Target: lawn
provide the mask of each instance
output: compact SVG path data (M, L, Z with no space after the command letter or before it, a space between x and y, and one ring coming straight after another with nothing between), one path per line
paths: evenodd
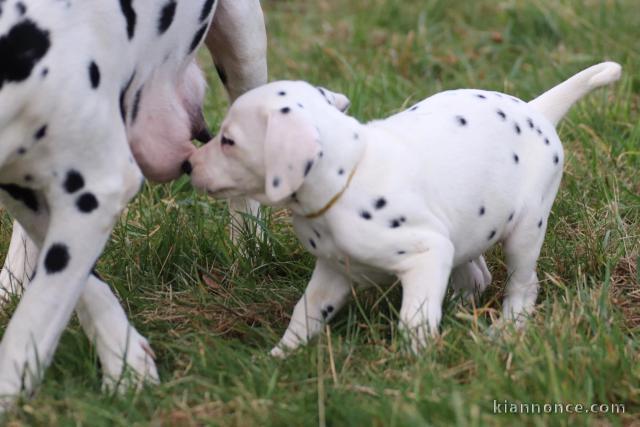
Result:
M119 397L101 393L100 369L96 354L75 319L63 336L54 360L34 398L23 402L6 418L7 425L163 425L334 425L393 425L640 425L640 72L640 9L637 0L473 0L337 0L299 1L263 1L269 37L269 79L304 79L347 94L353 102L349 113L363 121L388 115L441 90L470 87L504 91L528 100L587 66L609 58L623 64L623 77L615 86L597 91L575 106L558 128L566 153L565 175L551 215L538 269L541 285L537 311L524 330L493 339L486 331L500 309L505 270L499 247L487 256L495 280L477 307L467 307L447 296L441 334L418 358L404 353L396 328L401 289L360 291L321 337L282 362L266 355L277 341L310 275L314 259L298 245L286 211L268 211L250 224L264 230L260 238L249 229L240 248L228 241L228 208L194 192L186 178L164 186L146 186L123 215L96 269L118 294L135 326L152 341L163 384ZM494 403L624 404L625 414L495 414ZM209 58L201 51L211 84L206 103L206 118L215 130L228 104ZM0 217L0 254L5 252L10 238L10 218ZM0 311L0 330L7 324L16 301Z

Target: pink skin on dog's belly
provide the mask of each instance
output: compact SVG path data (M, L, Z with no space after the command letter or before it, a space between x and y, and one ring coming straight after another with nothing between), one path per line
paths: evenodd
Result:
M196 149L189 139L179 143L158 145L151 141L147 141L133 142L131 148L135 159L143 174L148 180L159 183L166 182L176 179L182 174L181 166L184 161L189 158Z

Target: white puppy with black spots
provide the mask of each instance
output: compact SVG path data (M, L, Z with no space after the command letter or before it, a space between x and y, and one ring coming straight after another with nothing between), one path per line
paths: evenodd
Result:
M620 65L608 61L587 69L528 103L501 93L470 89L441 92L390 118L364 124L338 110L348 104L343 96L329 96L304 82L283 81L271 83L244 94L232 105L217 137L190 157L193 184L215 197L249 195L266 204L283 204L292 210L295 231L304 246L318 258L306 292L296 306L288 329L271 354L281 355L307 342L350 299L352 281L359 285L392 283L399 277L403 290L399 327L410 336L413 351L425 346L430 335L437 333L449 277L453 274L453 287L467 293L481 292L491 279L481 254L495 244L503 241L508 273L502 317L519 322L534 309L538 288L536 264L544 237L547 219L562 176L563 151L555 126L572 104L593 89L619 79Z
M138 192L143 175L154 181L168 181L182 174L182 164L193 152L192 138L209 140L201 110L206 83L194 60L197 47L205 40L231 99L251 88L266 82L266 35L259 0L140 0L78 1L0 0L0 202L24 228L16 226L1 283L10 292L16 282L30 282L2 337L0 348L0 412L12 403L21 390L31 392L51 360L61 333L75 308L89 338L96 343L106 386L128 386L130 377L119 380L127 366L140 379L154 382L159 379L148 342L131 326L115 295L92 270L123 207Z

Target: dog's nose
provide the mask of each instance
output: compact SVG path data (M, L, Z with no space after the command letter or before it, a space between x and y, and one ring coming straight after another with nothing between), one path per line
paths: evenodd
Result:
M208 130L206 126L201 129L193 134L192 139L194 139L200 142L204 143L208 143L213 137L212 133Z
M182 163L181 168L182 172L188 175L190 175L191 174L193 169L192 164L188 161L190 160L186 160Z

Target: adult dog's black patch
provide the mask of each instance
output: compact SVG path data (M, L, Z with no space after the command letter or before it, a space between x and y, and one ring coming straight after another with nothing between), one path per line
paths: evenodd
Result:
M161 35L165 33L171 25L173 21L175 16L176 6L177 4L175 0L171 0L163 6L161 10L160 17L158 21L158 33Z
M36 64L43 58L50 48L50 43L49 32L38 27L33 21L26 19L14 25L5 36L0 37L0 90L5 82L18 82L26 80L31 74Z
M207 23L205 23L195 34L190 45L189 49L188 54L191 54L198 46L203 38L204 35L207 29Z
M121 9L126 21L126 28L128 39L130 40L134 37L136 25L137 16L132 4L134 2L131 0L120 0L120 5Z
M96 89L99 87L100 81L100 71L97 65L94 61L91 61L90 65L89 66L89 75L92 89Z
M26 207L35 212L37 212L39 208L39 205L36 194L32 189L14 184L0 184L0 188L8 193L15 200L23 202L26 206Z
M77 171L72 169L68 171L64 184L63 184L66 191L71 194L83 188L85 184L83 176Z
M201 11L200 18L199 17L200 21L201 22L205 21L211 12L212 9L215 3L215 0L206 0Z
M44 264L47 274L52 274L60 272L66 268L70 259L69 252L67 246L61 243L54 243L48 250L45 257Z
M99 204L97 199L94 194L87 192L79 196L76 202L76 205L81 212L85 213L89 213L98 208Z

